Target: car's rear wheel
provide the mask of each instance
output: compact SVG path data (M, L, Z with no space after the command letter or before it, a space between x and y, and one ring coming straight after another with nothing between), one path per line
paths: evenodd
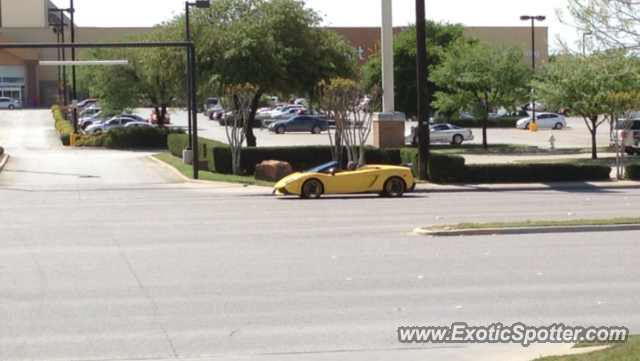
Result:
M563 127L562 123L559 122L555 124L554 128L558 130L562 129Z
M100 129L97 129L92 133L96 134L100 134L104 132Z
M16 107L14 105L10 105L9 104L8 109L13 109Z
M82 126L81 126L83 130L84 130L92 124L92 122L89 122L82 124Z
M392 177L387 179L384 185L383 190L381 194L382 196L391 197L401 197L406 190L406 184L401 178L397 177Z
M321 132L321 128L318 126L314 126L311 132L314 134L320 134Z
M276 133L279 134L284 134L285 130L286 129L282 126L280 126L276 128Z
M302 187L300 196L307 199L314 198L320 198L323 192L323 186L321 182L317 179L309 179L304 183Z
M452 139L452 143L456 145L460 145L463 141L463 136L459 134L455 134Z
M216 119L215 118L215 114L214 113L210 113L209 115L209 119L212 120Z

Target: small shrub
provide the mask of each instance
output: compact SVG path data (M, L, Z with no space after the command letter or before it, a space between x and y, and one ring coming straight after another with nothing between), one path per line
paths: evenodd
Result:
M70 121L65 118L61 109L57 104L51 107L55 122L55 127L60 137L62 144L66 146L70 145L69 134L74 132L73 126Z
M401 148L400 153L401 163L406 164L410 163L413 164L412 170L414 177L418 177L419 175L418 149L414 148Z
M88 135L80 134L76 137L75 146L78 147L106 147L106 138L108 133L100 133L98 134L90 134Z
M364 158L366 164L386 164L397 165L402 163L401 156L401 148L376 148L372 146L365 146L365 153Z
M183 133L181 134L169 134L167 138L167 146L174 157L182 158L182 151L187 148L189 141L189 136ZM210 150L215 147L229 147L226 144L218 141L202 138L198 137L198 156L199 160L204 160L209 158Z
M625 166L625 168L626 178L630 180L640 180L640 163L630 163Z

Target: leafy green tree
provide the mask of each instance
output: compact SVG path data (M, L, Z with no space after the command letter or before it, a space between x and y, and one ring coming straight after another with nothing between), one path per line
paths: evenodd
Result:
M417 46L415 24L406 28L394 37L394 57L395 109L405 113L408 118L415 117L417 113L417 77L416 62ZM464 26L460 24L437 23L429 20L426 23L426 40L428 53L426 58L431 70L441 63L448 47L456 40L463 37ZM380 53L378 53L375 58L365 64L361 70L367 92L371 93L374 86L382 89L382 67ZM435 92L442 89L430 80L428 85L431 100ZM430 107L430 113L434 108Z
M192 16L193 39L197 46L197 58L199 74L206 82L200 92L210 91L216 88L249 83L257 87L251 103L249 121L253 122L262 94L307 94L312 98L318 94L318 85L321 81L337 77L351 78L355 75L356 52L346 39L327 29L320 27L321 19L314 11L306 8L304 2L293 0L219 0L212 3L211 9L197 9ZM257 142L252 128L248 127L246 136L247 146L255 146Z
M185 77L186 65L184 49L172 48L94 48L83 52L78 58L84 60L106 60L121 59L128 60L129 64L120 66L92 66L80 67L78 71L78 82L79 88L86 91L100 99L101 103L106 109L121 110L140 106L141 102L150 103L158 115L158 125L163 126L168 107L183 104L186 100L186 81ZM122 36L115 42L165 42L182 40L182 32L173 24L164 24L156 27L153 31Z
M630 57L619 51L611 51L594 54L588 57L569 54L560 57L555 61L544 66L544 78L534 81L533 85L538 94L538 98L549 108L553 109L562 107L567 108L573 113L582 116L591 134L592 142L592 158L597 159L596 134L598 126L606 120L606 115L616 111L618 100L609 95L614 92L628 90L636 83L637 73L634 65L635 61L630 61Z
M444 90L435 93L435 100L432 104L437 108L441 108L449 110L456 108L468 108L473 110L474 118L480 122L482 128L483 142L483 148L487 150L487 136L486 131L490 109L500 107L511 108L515 107L517 100L525 97L528 92L527 84L531 75L531 69L524 64L522 47L502 45L491 46L481 42L471 42L457 40L445 55L442 62L431 74L431 79Z

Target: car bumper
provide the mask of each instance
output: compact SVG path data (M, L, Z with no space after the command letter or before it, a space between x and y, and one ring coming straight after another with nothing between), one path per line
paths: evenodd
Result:
M290 192L285 188L287 187L282 187L278 188L274 188L273 193L271 194L282 195L292 195L294 194Z
M416 187L416 183L414 179L413 185L409 188L408 188L406 192L414 192Z

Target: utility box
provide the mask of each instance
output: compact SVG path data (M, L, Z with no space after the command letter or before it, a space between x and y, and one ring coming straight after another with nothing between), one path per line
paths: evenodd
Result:
M380 148L392 148L403 147L405 144L405 123L406 117L404 113L398 112L392 113L373 113L373 134L374 138L373 142L375 147Z

